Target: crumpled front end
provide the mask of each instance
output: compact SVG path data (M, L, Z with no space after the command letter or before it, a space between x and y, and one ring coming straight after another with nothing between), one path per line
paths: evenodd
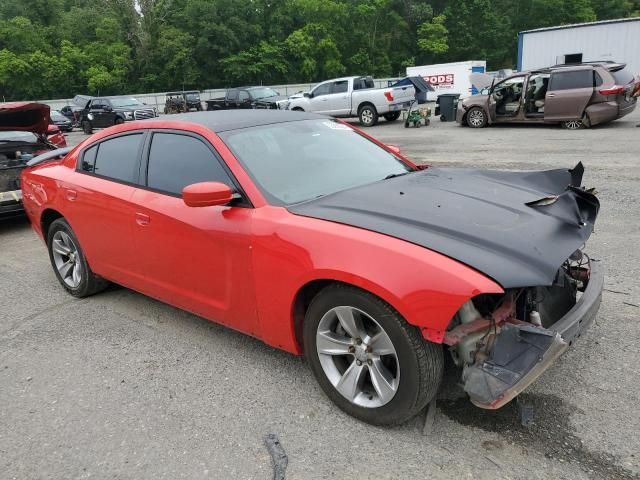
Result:
M601 302L604 274L602 265L578 250L560 268L552 286L507 289L504 295L482 295L466 302L456 315L444 339L444 343L450 346L450 351L456 364L462 368L462 379L465 390L474 404L484 409L497 409L509 402L538 378L574 341L593 322Z

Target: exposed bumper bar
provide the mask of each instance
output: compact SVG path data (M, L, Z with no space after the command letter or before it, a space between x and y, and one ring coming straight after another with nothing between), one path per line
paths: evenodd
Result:
M547 330L525 324L517 325L506 325L498 335L490 356L483 362L466 368L464 373L465 389L476 406L487 409L496 409L503 406L514 398L532 383L555 362L555 361L593 321L599 309L604 281L604 270L599 262L592 261L589 282L583 294L574 306L558 321Z

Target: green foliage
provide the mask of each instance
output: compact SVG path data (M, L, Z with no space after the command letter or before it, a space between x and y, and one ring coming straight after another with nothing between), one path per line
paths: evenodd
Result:
M0 0L0 97L8 100L69 97L79 93L104 95L166 90L221 87L256 83L270 84L318 81L347 74L399 75L410 65L486 58L489 69L514 66L518 31L547 26L640 15L640 0L221 0Z

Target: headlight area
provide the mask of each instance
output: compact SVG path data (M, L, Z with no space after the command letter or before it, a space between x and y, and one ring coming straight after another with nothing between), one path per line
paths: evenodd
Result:
M133 120L134 117L133 112L123 112L123 113L125 120Z
M467 301L455 315L445 335L444 342L448 346L455 364L462 369L462 382L473 403L481 408L492 409L500 408L513 399L542 374L591 323L599 308L604 277L600 262L594 262L579 249L559 268L553 285L510 289L501 295L484 294Z

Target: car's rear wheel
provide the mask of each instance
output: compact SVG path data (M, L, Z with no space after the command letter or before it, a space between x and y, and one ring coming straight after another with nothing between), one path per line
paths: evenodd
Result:
M360 107L358 111L358 115L360 124L365 127L370 127L376 125L378 121L378 114L376 109L373 105L367 104Z
M482 108L478 107L472 107L467 113L466 117L466 121L467 125L473 128L484 128L487 124L487 117L486 113Z
M392 122L397 120L400 116L400 112L391 112L384 114L384 118L389 122Z
M88 135L92 134L93 132L93 130L90 122L85 120L85 121L82 122L82 128L84 133Z
M326 288L315 297L306 314L303 332L305 353L315 376L327 396L343 410L353 416L366 422L379 425L389 425L402 423L417 414L436 395L444 368L441 346L424 341L417 328L411 326L390 306L378 298L357 288L341 284L336 284Z
M65 219L59 218L52 223L47 233L47 243L50 259L56 276L63 287L72 295L80 298L88 296L103 290L108 284L106 280L93 273L88 264L75 234Z
M570 130L577 130L585 128L585 125L582 120L569 120L571 121L566 121L561 124L563 128Z

